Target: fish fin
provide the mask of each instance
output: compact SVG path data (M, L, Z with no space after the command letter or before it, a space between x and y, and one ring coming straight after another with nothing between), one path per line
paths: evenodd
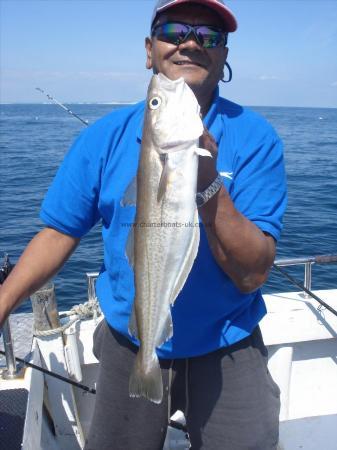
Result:
M127 260L128 258L128 262L133 269L134 265L134 228L132 228L129 233L126 244L126 251L125 249Z
M146 366L146 371L142 362L142 350L140 349L136 357L135 364L130 376L129 383L129 393L130 397L140 397L142 396L153 402L158 404L161 403L163 395L163 387L161 370L157 356L154 352L152 360Z
M136 316L135 306L134 304L132 310L131 315L129 321L128 331L130 335L136 337L134 338L139 339L139 336L137 323Z
M195 153L196 151L197 155L202 156L213 157L211 153L207 150L202 148L196 147Z
M160 180L158 189L157 198L158 203L161 201L166 191L167 186L168 182L169 172L168 158L168 154L167 153L161 155L161 159L163 163L163 168Z
M137 192L137 177L135 176L131 181L128 186L120 203L122 207L131 206L136 206Z
M162 329L161 333L156 341L156 347L160 347L163 344L173 336L173 326L171 312L169 308L167 316L165 320L165 323Z
M171 305L173 305L178 295L182 289L192 268L193 264L198 252L200 237L200 233L199 226L193 226L193 232L189 246L184 263L182 266L181 270L177 277L172 293L170 301ZM198 212L196 208L194 218L194 224L199 223Z

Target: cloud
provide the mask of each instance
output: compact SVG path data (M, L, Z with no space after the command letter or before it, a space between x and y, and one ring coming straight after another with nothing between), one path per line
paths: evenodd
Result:
M8 80L17 81L30 79L56 81L59 80L75 80L77 79L102 81L107 80L125 80L130 81L137 80L143 76L144 79L144 73L140 72L106 71L77 71L79 72L71 71L52 71L30 70L2 70L2 78Z
M30 79L64 79L68 78L68 74L58 71L50 71L28 70L2 70L2 78L7 80L16 81L20 81Z
M278 80L280 81L281 79L280 77L273 75L261 75L257 78L261 81Z
M112 71L106 72L99 72L101 71L94 72L82 71L75 74L78 76L84 79L101 80L125 80L136 79L140 76L139 72L116 72Z

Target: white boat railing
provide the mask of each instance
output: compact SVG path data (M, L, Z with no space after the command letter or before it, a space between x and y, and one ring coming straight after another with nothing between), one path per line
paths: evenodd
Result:
M315 264L326 264L337 263L337 254L332 254L328 255L319 255L310 257L290 258L284 258L275 260L273 267L279 271L297 286L301 286L302 285L281 269L283 267L304 265L304 276L303 293L305 297L312 297L319 301L329 308L330 307L319 300L315 294L311 293L312 277L312 266ZM17 373L16 360L13 350L13 345L10 331L9 320L4 325L2 330L3 334L4 345L6 356L7 375L14 377ZM100 272L86 272L88 291L88 300L93 302L97 301L95 284ZM10 270L12 267L9 262L8 255L5 255L5 263L1 269L3 278L8 275ZM331 311L337 315L336 311Z
M284 258L275 260L274 265L280 267L286 267L291 266L304 265L304 285L307 290L311 290L312 282L312 266L315 264L328 264L337 262L337 254L332 254L328 255L319 255L310 257L288 258ZM309 297L311 296L304 291L304 297Z
M306 289L310 291L312 284L312 266L315 264L326 264L337 263L337 254L331 254L329 255L319 255L310 257L288 258L283 258L275 260L274 266L279 267L284 267L293 266L304 265L304 282L303 284ZM88 299L91 300L96 299L95 283L99 275L99 272L91 272L86 274L87 278L88 292ZM310 297L310 294L304 292L304 297Z

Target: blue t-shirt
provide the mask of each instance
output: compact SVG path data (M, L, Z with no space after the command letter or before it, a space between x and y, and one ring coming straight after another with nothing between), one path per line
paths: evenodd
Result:
M133 273L125 254L125 246L135 215L135 207L121 207L121 200L128 185L136 174L140 152L145 102L114 111L85 130L76 141L66 156L42 204L41 219L49 226L75 237L82 237L101 219L104 247L104 264L96 284L97 296L106 319L111 326L131 340L137 342L128 334L128 324L135 292ZM262 230L278 240L282 226L282 218L286 204L286 187L282 143L270 124L256 113L219 97L218 89L204 122L218 144L217 170L223 175L223 182L238 210ZM209 248L205 232L201 225L199 251L188 278L172 309L174 336L157 351L159 356L165 358L176 358L200 355L237 342L250 334L267 311L260 290L250 294L242 294L217 264Z

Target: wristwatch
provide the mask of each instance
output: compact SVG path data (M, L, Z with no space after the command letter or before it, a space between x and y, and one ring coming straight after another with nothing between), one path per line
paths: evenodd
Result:
M223 184L221 175L219 173L215 180L211 183L209 187L207 188L202 192L198 192L196 195L196 201L197 207L201 207L202 206L214 196L220 189Z

